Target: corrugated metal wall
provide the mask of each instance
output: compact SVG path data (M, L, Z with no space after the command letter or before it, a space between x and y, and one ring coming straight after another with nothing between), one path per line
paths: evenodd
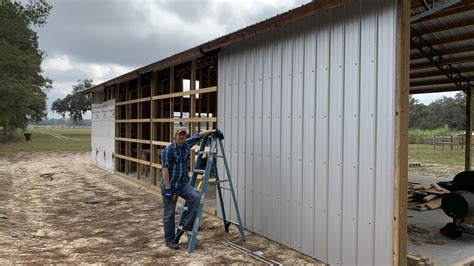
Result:
M330 264L390 264L392 256L392 208L394 166L395 80L395 1L383 0L353 1L348 5L315 15L224 48L219 54L218 112L219 126L225 133L225 147L235 185L242 218L247 228ZM229 194L225 194L227 209L231 208ZM236 220L235 211L230 218Z

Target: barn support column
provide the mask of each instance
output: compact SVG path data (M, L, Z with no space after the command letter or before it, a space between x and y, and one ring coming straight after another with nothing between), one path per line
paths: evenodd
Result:
M471 170L471 154L472 132L472 90L468 89L466 93L466 130L465 161L465 170Z

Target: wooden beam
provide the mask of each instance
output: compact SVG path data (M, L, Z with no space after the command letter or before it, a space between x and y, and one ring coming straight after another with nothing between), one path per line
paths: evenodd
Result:
M410 81L410 85L411 89L413 87L425 86L432 85L449 84L453 84L452 80L451 82L447 77L445 78L428 80L414 81ZM474 77L468 77L470 78L465 78L469 81L474 81Z
M131 144L132 143L128 142L125 145L125 156L131 156ZM127 104L126 109L126 119L124 120L131 120L131 106ZM129 100L131 95L130 92L130 81L126 82L126 99ZM126 127L126 138L131 138L131 124L127 122ZM125 174L128 175L130 171L130 161L126 159L125 164ZM119 120L116 120L116 124L117 122Z
M424 18L418 20L413 23L413 24L417 24L421 22L431 20L436 18L440 18L448 16L455 14L458 14L470 11L470 10L474 10L474 4L467 4L467 5L463 2L460 3L455 5L450 8L445 9L445 10L434 13L431 15Z
M397 0L396 38L396 83L395 106L396 115L395 120L395 162L394 181L393 230L392 234L393 238L393 248L392 265L407 265L407 214L408 160L408 116L409 94L410 51L410 14L411 0Z
M167 122L171 123L190 122L217 122L217 118L215 117L196 117L192 118L158 118L152 119L152 122Z
M191 66L190 91L196 91L196 76L197 72L196 67L196 60L192 60L191 62ZM197 95L193 94L190 97L190 118L195 118L196 116L196 96ZM191 150L190 161L190 169L194 169L195 163L195 152ZM190 125L190 135L191 133L192 135L195 130L195 122L191 122Z
M415 73L410 73L410 79L424 78L428 77L445 76L447 76L438 69L434 70L432 70ZM465 67L463 68L458 68L458 70L461 74L462 73L474 72L474 67Z
M449 37L437 39L430 40L426 40L433 46L446 44L470 40L474 39L474 33L472 32L468 32L460 35ZM416 49L416 47L412 44L410 48L412 49Z
M155 162L156 158L155 159L156 148L152 144L155 134L155 128L153 123L152 120L154 117L156 110L155 111L156 107L155 101L151 100L150 101L150 138L149 142L150 146L150 166ZM158 72L153 72L152 75L151 80L151 84L150 99L155 95L157 94L157 86ZM157 172L155 168L151 167L150 168L150 185L157 185Z
M119 105L124 105L138 103L149 101L151 100L151 97L147 97L143 98L137 99L126 101L116 103L116 105L121 106Z
M192 91L179 92L175 93L166 94L154 96L152 98L153 100L157 100L164 99L180 97L190 95L202 94L207 93L215 92L217 91L217 87L215 86L211 87L210 87Z
M441 50L438 52L442 55L450 55L468 52L473 52L474 50L474 45L468 45L466 46L460 47L447 49ZM411 60L414 60L426 58L424 55L418 52L415 54L411 55Z
M173 65L170 69L170 94L173 94L175 87L175 69ZM170 100L170 117L173 118L174 118L174 103L172 97ZM174 123L170 125L169 134L169 139L172 140L174 139ZM154 122L156 121L151 120Z
M124 155L117 154L116 157L123 159L127 160L125 161L130 161L146 165L147 165L151 164L147 161L142 160L128 156L124 156Z
M120 158L116 157L115 155L120 154L120 141L115 140L114 158L115 167L114 168L115 172L119 172L120 168ZM120 85L116 85L115 88L115 103L116 103L115 107L114 120L115 118L116 120L120 113L120 107L116 105L120 97L119 90ZM116 137L120 136L120 124L115 123L115 130L114 137Z
M144 144L150 144L150 141L148 140L141 139L125 138L119 137L115 137L115 140L127 142L139 143Z
M465 20L459 21L450 22L445 24L434 27L427 27L427 28L423 30L419 30L418 32L423 35L426 34L441 32L463 27L474 26L474 17L473 19L472 17Z
M472 94L472 90L468 90L467 92L466 99L466 135L465 156L465 170L471 171L471 166L472 158L471 160L472 150L471 152L472 146Z
M151 120L149 119L121 119L114 121L117 123L139 123L148 122ZM127 108L130 109L132 108Z
M433 93L442 92L457 91L461 91L461 88L458 86L453 85L449 85L447 86L441 86L422 88L410 88L410 94L414 94Z
M474 62L474 56L464 56L466 57L455 58L445 59L444 61L440 62L441 65L445 65L452 64L450 65L465 63L469 63ZM411 64L410 66L410 69L414 70L419 69L423 69L435 67L431 62L426 62L424 63Z

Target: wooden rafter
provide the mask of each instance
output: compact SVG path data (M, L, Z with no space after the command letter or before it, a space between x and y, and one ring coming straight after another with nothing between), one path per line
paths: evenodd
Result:
M432 85L449 84L453 83L449 79L445 77L446 78L434 79L430 80L412 81L410 83L410 87L415 87ZM465 78L469 81L474 81L474 77L469 77L471 78Z
M447 59L442 62L440 62L440 65L446 65L450 64L452 65L457 64L474 62L474 56L466 56L464 57ZM428 62L424 63L410 64L410 69L414 70L419 69L423 69L435 67L431 62Z
M410 73L410 79L424 78L429 77L441 76L445 76L445 74L438 69L434 69L436 70L422 71L424 72L414 73ZM463 73L474 72L474 67L466 67L464 68L460 68L458 69L460 73Z
M470 45L472 44L465 46L461 47L446 49L440 50L440 53L444 55L450 55L469 52L474 52L474 45ZM424 55L420 53L417 53L410 56L411 61L412 60L415 60L425 58L425 56Z

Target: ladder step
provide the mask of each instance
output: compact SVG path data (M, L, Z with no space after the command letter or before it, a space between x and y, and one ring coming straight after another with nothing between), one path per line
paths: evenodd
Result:
M194 172L197 173L204 174L205 172L205 170L201 169L195 169Z
M220 187L220 189L231 191L231 189L224 187Z
M198 154L211 154L209 153L215 154L215 152L203 151L199 151Z
M220 180L216 181L216 183L220 183L229 182L229 179L224 179L226 180Z

